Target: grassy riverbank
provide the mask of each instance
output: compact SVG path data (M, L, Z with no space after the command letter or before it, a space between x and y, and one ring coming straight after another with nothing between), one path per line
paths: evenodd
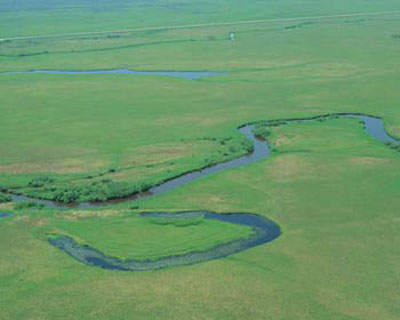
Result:
M398 169L400 158L398 153L368 136L356 119L339 119L334 120L288 125L274 128L270 138L277 150L271 159L241 169L224 172L199 180L188 186L157 198L147 200L140 204L145 210L180 210L203 207L225 211L244 211L257 212L272 218L283 227L283 236L273 243L249 250L225 259L187 267L167 269L159 272L131 273L107 271L82 265L41 240L41 231L53 225L70 231L87 241L94 237L99 239L98 245L112 251L122 247L136 249L126 242L130 228L122 227L121 233L91 232L97 223L91 224L89 219L99 219L107 230L115 230L112 221L124 221L115 210L44 214L37 210L20 212L15 219L0 221L2 240L2 283L9 293L1 298L9 317L26 317L45 313L48 318L68 318L72 313L63 307L66 303L74 305L74 314L87 314L86 309L96 308L88 317L107 318L111 316L123 318L134 311L144 318L158 318L171 317L196 318L200 312L211 318L229 318L249 315L254 319L273 311L273 319L286 319L299 314L301 319L373 319L377 317L394 320L398 315L396 277L400 266L396 255L399 238L397 233L399 180ZM166 247L177 239L169 238L170 231L160 232ZM24 299L25 308L21 308L12 303ZM142 238L151 237L146 231L149 226L144 226ZM14 286L16 279L25 284L23 288ZM63 273L57 277L55 270ZM270 301L264 304L265 296Z
M274 151L270 159L245 167L208 176L159 197L98 209L65 211L0 203L0 212L15 212L15 217L0 218L0 319L283 319L396 319L400 317L398 285L400 262L398 258L399 234L400 153L367 135L356 119L334 119L321 122L295 123L259 131L271 141ZM360 112L383 117L388 132L400 137L399 42L400 15L379 15L296 21L131 33L0 42L0 71L44 69L95 69L128 68L140 70L220 70L228 74L194 81L165 77L125 75L0 74L0 186L42 197L104 198L154 184L184 172L246 153L249 146L236 130L239 125L254 121L312 116L337 112ZM0 3L0 38L35 34L103 30L176 24L398 10L400 6L396 1L320 1L314 6L292 0L277 3L216 1L211 3L188 1L173 4L169 1L99 4L75 1L67 8L41 1L21 9L9 1ZM219 212L252 212L271 218L281 226L283 233L276 241L223 259L185 267L138 273L103 270L80 264L47 242L46 233L66 234L120 257L154 257L200 249L248 235L249 229L213 221L196 221L184 226L165 224L162 219L143 219L136 216L139 211L178 211L198 209ZM236 40L230 43L227 39L229 31L236 31Z
M251 228L215 221L206 220L202 217L174 219L162 218L146 218L133 215L126 215L121 217L87 218L67 215L65 219L55 220L52 226L42 231L47 233L54 232L65 235L76 236L82 241L111 256L122 258L132 258L140 260L154 260L169 256L179 256L190 252L205 251L220 244L243 238L249 237L252 233Z

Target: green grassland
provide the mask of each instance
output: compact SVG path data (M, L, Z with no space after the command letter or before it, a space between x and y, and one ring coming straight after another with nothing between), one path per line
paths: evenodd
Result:
M8 202L0 203L0 211L15 211L16 217L0 219L0 319L349 319L396 319L400 317L398 282L400 277L399 232L400 153L370 137L356 119L332 119L320 122L295 123L269 128L266 136L274 150L271 157L256 164L204 177L186 186L154 198L87 210L64 210L18 206ZM400 64L400 15L393 14L196 28L4 41L0 41L0 72L45 69L81 70L120 68L139 70L219 70L228 74L193 81L166 77L123 75L0 74L0 187L40 197L77 200L102 199L136 191L188 171L245 154L250 146L235 129L242 124L255 121L312 116L336 112L361 112L383 117L386 129L393 135L400 136ZM320 1L313 3L292 0L278 1L179 1L130 1L96 2L77 1L53 4L48 1L0 1L0 38L29 35L93 31L186 24L350 13L400 10L397 1ZM226 258L190 266L138 273L103 270L83 265L47 243L46 233L63 233L119 257L153 258L199 250L251 234L247 228L201 219L167 222L162 219L139 218L136 213L144 211L202 210L257 213L275 220L284 232L276 241ZM236 31L236 42L227 41L228 31Z
M147 259L154 259L166 256L183 254L195 251L204 251L219 244L250 236L251 228L214 221L210 221L199 218L170 219L162 218L124 217L107 217L103 218L79 219L75 220L67 219L54 221L53 229L47 229L48 234L51 230L58 234L76 235L87 243L110 255L124 258Z
M152 1L138 0L95 1L87 0L74 0L70 1L62 0L55 2L40 0L35 1L23 0L14 1L2 0L0 4L0 27L4 37L41 34L46 34L128 29L132 28L169 26L174 25L261 19L272 18L283 18L303 16L341 14L346 13L399 10L399 4L394 0L374 1L358 0L348 1L342 0L332 1L324 0L306 5L301 1L295 0L269 1L253 1L247 2L240 0L231 1L225 0L212 1L168 0L156 0Z
M127 67L145 70L227 70L228 75L192 81L162 77L123 75L13 75L0 74L2 97L2 136L5 140L1 145L0 173L2 186L18 188L22 192L47 198L79 200L94 200L132 193L184 172L238 156L247 152L248 146L235 130L237 126L249 121L312 115L330 112L362 112L383 116L388 130L395 135L399 135L399 114L395 111L399 95L397 88L399 67L397 61L400 44L393 36L397 34L398 16L328 19L305 24L295 22L237 27L237 40L234 44L226 40L227 27L161 32L154 34L129 34L119 38L106 38L101 40L75 39L38 40L37 48L27 45L22 52L47 50L49 54L18 57L18 47L14 57L2 57L1 70L60 69L103 69ZM88 52L75 52L55 53L62 45L80 48L87 46ZM39 175L50 176L52 182L31 189ZM137 41L154 42L152 46L134 47ZM0 48L0 52L9 52L12 42ZM30 140L25 140L24 129L29 129ZM162 43L164 37L174 39L172 43ZM114 50L97 51L100 47ZM86 194L81 190L93 190Z

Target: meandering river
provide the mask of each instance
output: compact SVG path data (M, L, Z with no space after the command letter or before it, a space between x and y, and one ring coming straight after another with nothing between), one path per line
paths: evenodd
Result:
M78 261L88 265L101 267L107 269L129 271L138 271L151 270L174 266L187 265L224 257L257 246L270 242L280 236L281 232L280 227L272 221L259 215L243 213L234 213L218 214L206 211L199 211L195 212L184 212L175 214L159 212L142 214L143 218L150 217L160 217L173 219L178 218L190 218L194 216L202 215L206 219L217 220L229 223L247 226L254 230L250 237L218 245L206 251L190 252L184 255L164 257L154 260L123 259L106 255L92 246L79 244L71 237L60 235L49 239L50 243L62 250ZM204 176L225 170L245 166L269 157L270 153L268 142L257 138L253 132L256 124L247 124L238 129L243 135L253 143L253 150L250 154L206 168L187 173L162 183L144 192L136 194L120 199L98 202L77 203L72 205L83 209L94 206L116 203L155 196L180 187ZM399 140L392 137L385 131L382 119L368 115L348 113L325 115L309 118L285 119L280 121L291 122L299 122L321 120L327 119L332 116L337 117L356 118L363 121L366 131L374 138L386 143L399 144ZM10 195L15 202L27 200L34 201L53 207L62 208L69 208L70 206L59 202L35 199L19 195ZM260 123L273 124L274 120Z

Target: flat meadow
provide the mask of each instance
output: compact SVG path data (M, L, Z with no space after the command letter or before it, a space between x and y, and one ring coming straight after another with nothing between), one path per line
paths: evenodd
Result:
M0 184L0 212L13 212L15 216L0 218L0 319L383 319L394 320L400 318L399 295L400 263L399 255L400 153L368 135L357 119L331 119L301 123L289 123L273 127L266 138L272 146L271 156L254 164L203 177L180 188L155 197L97 207L63 209L8 202L6 191L66 202L119 198L188 172L247 154L252 146L236 129L243 124L276 119L287 119L345 112L362 113L383 118L387 133L400 138L400 66L398 59L400 52L400 6L396 1L318 1L318 6L292 0L276 2L242 1L119 1L95 3L81 0L51 4L47 1L17 2L0 1ZM48 234L63 234L122 258L152 259L206 249L251 235L249 228L200 218L174 220L139 217L140 212L174 212L204 210L220 213L240 212L257 214L277 222L283 233L277 240L224 258L192 265L140 272L113 271L82 264L48 243ZM39 70L102 70L128 69L141 71L218 71L224 74L193 80L162 76L122 74L20 74L12 72ZM263 22L176 28L163 27L252 20L281 19ZM118 30L145 28L147 30L124 32ZM229 32L235 32L235 41L229 41ZM66 34L54 37L28 36Z

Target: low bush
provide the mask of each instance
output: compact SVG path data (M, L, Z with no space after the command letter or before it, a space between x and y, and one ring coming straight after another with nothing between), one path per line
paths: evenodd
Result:
M398 143L387 142L384 144L392 149L400 152L400 144Z
M54 179L49 176L45 175L40 175L42 176L37 176L31 179L31 180L28 184L29 187L42 187L47 184L54 182Z
M79 201L103 201L111 199L121 198L132 194L142 192L149 188L150 185L133 183L124 181L114 181L110 179L103 179L98 181L94 181L90 183L79 185L71 185L57 186L53 185L45 187L44 191L47 195L46 198L57 201L68 203Z
M7 194L0 193L0 203L12 202L10 201L12 200L10 196L6 195Z
M151 223L153 224L165 226L172 225L170 226L181 227L186 227L195 226L203 223L204 221L202 217L187 219L189 218L173 218L175 219L167 218L161 218L157 217L159 218L151 218Z
M258 125L254 130L254 134L257 136L265 139L271 135L271 132L267 126L263 125Z
M45 205L43 204L32 201L23 201L25 202L20 202L15 205L15 209L19 210L30 209L39 209L39 210L45 207Z

